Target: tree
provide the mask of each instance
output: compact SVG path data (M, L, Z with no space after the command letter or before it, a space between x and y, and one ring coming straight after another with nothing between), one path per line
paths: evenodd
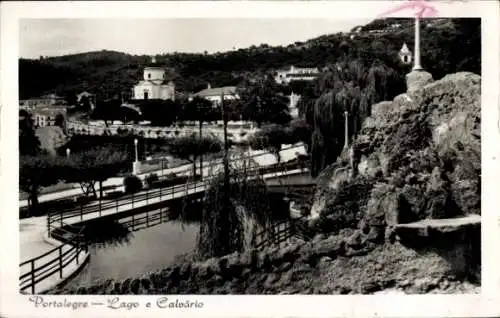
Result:
M187 160L193 164L193 177L196 176L196 161L199 156L210 153L216 153L222 151L222 146L219 140L212 137L204 137L200 138L195 134L191 135L173 139L169 151L172 155L181 159Z
M56 184L61 178L63 174L64 166L61 160L63 158L44 154L39 154L35 156L30 155L20 156L19 185L20 189L24 191L29 195L28 199L30 212L31 215L37 215L39 211L39 206L38 195L41 188Z
M104 120L106 126L108 126L108 121L119 120L123 119L121 105L121 101L117 99L111 99L109 100L101 101L97 103L95 108L91 116L92 118L97 119Z
M204 98L196 96L184 106L184 114L190 118L198 121L199 127L199 138L202 139L202 128L203 122L211 119L212 111L213 110L212 103L208 100ZM200 165L200 175L203 176L203 154L199 155Z
M251 137L249 141L250 146L255 149L265 149L269 151L275 155L279 164L281 162L280 151L283 144L293 143L293 139L288 130L284 126L276 124L270 124L265 126L264 126Z
M29 155L34 156L40 152L40 142L38 138L35 133L32 118L30 113L24 110L19 110L19 151L20 155Z
M64 130L65 132L66 128L65 119L63 115L61 114L57 114L55 118L55 126L57 126Z
M292 143L301 141L305 143L309 148L311 144L312 131L311 127L304 118L294 118L290 123L288 128Z
M243 111L243 117L255 121L258 125L260 127L262 123L269 123L284 124L288 123L291 119L288 106L289 101L287 96L280 94L277 85L272 78L269 77L264 80L258 82L240 90L240 104Z
M66 164L64 178L66 182L79 182L83 192L88 195L92 191L94 196L96 196L95 183L99 181L100 197L103 197L103 191L102 182L126 169L126 166L130 161L126 153L110 147L100 147L73 154L66 160Z

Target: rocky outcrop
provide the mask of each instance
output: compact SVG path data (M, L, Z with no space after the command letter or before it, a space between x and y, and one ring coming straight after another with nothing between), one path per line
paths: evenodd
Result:
M417 252L397 243L370 247L355 234L346 239L347 233L326 238L319 236L311 242L295 242L281 248L271 248L261 251L253 250L242 253L236 253L220 258L213 258L203 262L183 263L140 277L117 281L109 280L95 285L70 290L60 289L50 292L56 294L290 294L371 294L388 289L406 293L418 294L437 292L443 293L472 292L479 292L479 285L460 282L460 274L449 261L435 248L422 249Z
M448 218L480 213L480 76L465 72L452 74L433 82L429 73L415 71L407 76L408 92L398 96L392 101L385 101L372 106L372 115L364 121L363 126L353 145L355 175L350 177L345 172L349 167L341 157L336 164L327 168L320 177L313 207L315 220L310 222L321 231L328 231L328 226L338 218L341 224L346 216L338 217L339 210L350 210L349 218L356 219L347 226L378 239L382 232L387 232L395 224L412 222L424 219ZM345 195L346 190L361 186L367 194L366 200L360 195ZM334 180L339 174L342 181ZM333 233L339 228L331 228Z

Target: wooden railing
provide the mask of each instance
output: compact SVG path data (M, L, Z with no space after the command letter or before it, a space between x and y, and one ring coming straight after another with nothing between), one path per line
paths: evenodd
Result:
M78 266L83 259L79 259L81 252L88 253L88 245L83 233L84 228L82 227L73 232L62 228L51 236L63 243L59 246L37 257L25 261L20 264L20 289L22 293L29 289L33 295L36 291L36 285L51 276L58 274L59 279L63 279L63 270L68 266L74 262ZM65 228L71 229L71 226L66 225Z
M256 241L255 248L260 249L270 246L275 245L280 245L288 240L293 237L297 237L302 239L307 240L308 238L303 229L303 224L306 219L304 216L299 218L282 220L274 223L270 228L262 230L256 234Z
M103 211L115 210L111 213L107 213L107 215L120 212L120 207L130 204L132 209L145 202L146 204L153 203L153 199L157 203L175 198L182 197L203 191L213 179L215 177L206 177L201 180L197 180L183 184L174 186L167 188L149 189L144 192L134 194L129 194L119 198L111 200L102 200L100 197L97 203L86 205L81 204L77 207L48 213L47 220L47 230L50 234L53 228L62 227L64 220L71 218L79 217L80 221L84 222L84 216L89 214L96 213L101 217ZM278 177L281 172L287 173L287 165L281 165L277 167L259 168L246 170L248 174L263 175L263 174L276 173ZM177 196L177 195L185 192L185 195ZM271 171L277 168L279 168L279 171Z
M275 171L278 169L285 169L289 166L307 166L310 161L302 161L298 159L294 159L287 162L279 163L257 168L262 173L266 173ZM79 203L77 207L63 208L57 206L58 202L61 202L61 205L67 205L68 198L50 200L52 207L43 210L47 214L53 214L57 212L64 211L68 211L73 210L82 206L88 204L88 202L83 203ZM213 169L218 167L222 167L222 159L217 159L209 163L207 162L204 168ZM192 171L192 167L189 166L184 169L175 172L176 175L182 175L186 174L189 175ZM242 160L242 161L259 157L263 156L268 154L254 154L254 155L237 158L236 161ZM282 149L281 152L292 149L298 148L301 146L293 146L293 145ZM116 185L108 188L108 190L113 190L121 187L124 185ZM163 180L168 180L168 175L159 176L160 181ZM28 207L23 207L22 209L28 209Z

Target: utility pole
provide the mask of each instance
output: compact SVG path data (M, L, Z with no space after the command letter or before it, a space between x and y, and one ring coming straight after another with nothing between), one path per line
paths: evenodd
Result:
M224 190L225 194L228 194L229 188L229 162L228 153L229 149L227 131L227 117L225 111L224 99L224 95L222 91L221 93L221 110L223 122L224 147L224 155L223 159L224 173Z
M222 194L223 196L223 202L221 211L220 221L220 225L222 229L220 240L224 243L222 245L224 250L217 252L223 255L230 251L231 242L230 242L232 233L230 233L230 200L229 187L230 183L229 172L229 160L228 153L229 149L227 131L227 118L225 110L224 99L224 95L221 91L221 110L223 122L224 148L223 164L224 172L224 182Z

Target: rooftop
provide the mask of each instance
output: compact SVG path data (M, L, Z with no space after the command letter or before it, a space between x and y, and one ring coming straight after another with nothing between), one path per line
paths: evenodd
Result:
M205 97L210 96L218 96L222 94L227 95L234 95L238 92L236 92L236 87L234 86L227 86L223 87L213 88L208 88L198 92L193 96Z

